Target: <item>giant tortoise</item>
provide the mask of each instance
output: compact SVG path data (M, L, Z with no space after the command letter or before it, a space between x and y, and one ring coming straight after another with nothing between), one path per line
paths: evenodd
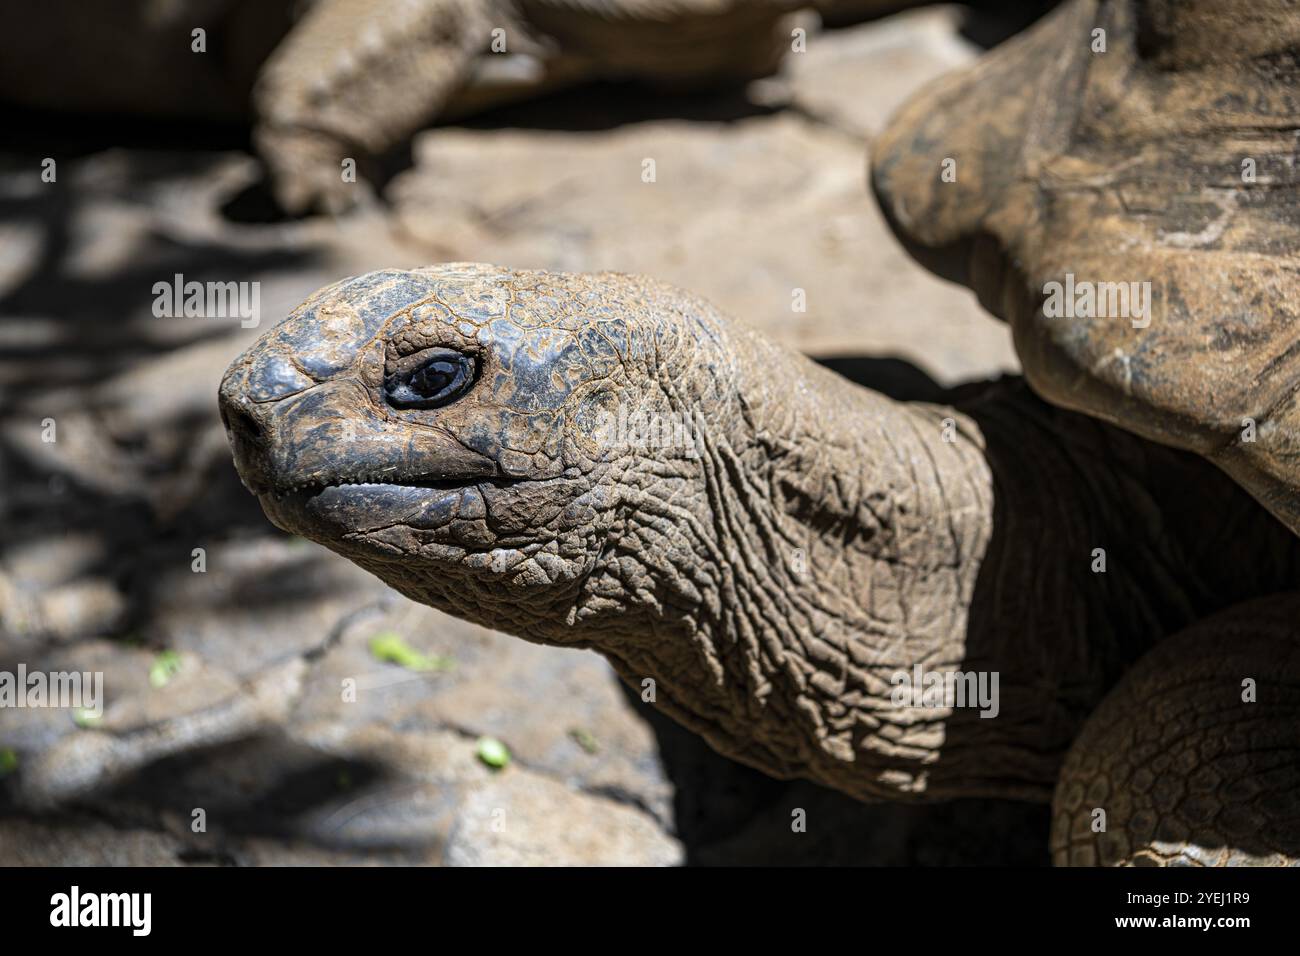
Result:
M977 795L1055 802L1051 844L1058 863L1300 863L1300 595L1300 501L1291 321L1297 309L1293 82L1300 24L1283 3L1072 2L1033 30L919 95L874 147L874 188L900 236L924 263L977 289L986 306L1012 323L1027 378L966 386L935 402L892 400L758 334L690 294L644 277L512 271L478 263L375 272L323 288L231 364L219 397L240 476L277 526L323 543L418 601L536 642L599 650L634 689L729 756L776 776L808 778L862 799L931 800ZM1124 307L1107 282L1133 292Z

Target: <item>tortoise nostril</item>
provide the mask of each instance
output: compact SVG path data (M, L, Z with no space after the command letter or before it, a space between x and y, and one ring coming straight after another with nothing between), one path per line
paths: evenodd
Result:
M260 442L264 435L264 429L260 422L252 415L239 406L227 406L223 404L220 410L222 422L228 432L237 437L255 444Z
M245 409L241 402L232 401L222 396L219 405L220 417L229 437L236 469L244 485L255 495L259 495L271 489L267 478L267 449L266 428L256 416Z

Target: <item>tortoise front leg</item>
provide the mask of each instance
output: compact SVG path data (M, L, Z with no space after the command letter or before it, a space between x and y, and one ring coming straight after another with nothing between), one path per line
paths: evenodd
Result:
M266 63L253 93L257 119L254 136L256 147L268 167L277 201L291 214L317 208L336 212L354 203L353 184L343 177L342 161L376 155L405 139L431 120L471 75L473 57L489 48L492 28L508 26L486 0L421 0L412 4L382 4L367 0L318 0Z
M1160 643L1133 668L1094 712L1068 754L1055 792L1051 842L1054 862L1059 865L1300 865L1300 595L1291 594L1241 604L1203 621Z

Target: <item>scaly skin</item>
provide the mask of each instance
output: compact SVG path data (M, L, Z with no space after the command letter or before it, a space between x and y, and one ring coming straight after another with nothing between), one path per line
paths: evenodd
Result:
M1133 669L1090 718L1065 763L1054 801L1052 853L1059 865L1191 865L1195 866L1300 865L1300 744L1300 642L1295 625L1300 618L1300 598L1293 594L1252 602L1217 615L1162 643Z
M765 339L683 291L641 277L520 272L465 264L375 273L324 288L232 364L219 395L240 475L278 526L326 544L417 601L540 643L598 649L638 691L653 678L657 704L726 754L780 777L804 776L861 798L941 798L980 794L1049 800L1062 758L1086 718L1126 668L1159 640L1215 610L1296 582L1300 543L1224 475L1200 459L1043 404L1016 381L981 388L954 407L894 402ZM892 703L892 676L915 665L999 672L999 714L986 720L970 709L913 708ZM452 401L430 410L395 406L393 375L424 363L435 348L476 360L478 377ZM621 412L698 425L695 437L644 448L608 426ZM1107 572L1090 573L1095 547L1107 549Z

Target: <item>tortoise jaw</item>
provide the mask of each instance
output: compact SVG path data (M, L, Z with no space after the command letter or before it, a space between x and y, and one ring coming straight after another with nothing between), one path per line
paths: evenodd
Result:
M325 543L398 525L421 531L446 533L457 525L468 524L478 525L486 515L483 486L497 488L517 486L528 479L480 477L458 478L405 478L400 481L381 481L354 479L337 479L327 482L311 482L262 493L258 496L263 509L272 522L284 530Z
M412 485L355 482L334 484L306 483L260 493L258 497L264 511L272 522L283 530L327 544L346 535L412 520L429 506L444 498L457 498L460 492L459 488L441 490Z

